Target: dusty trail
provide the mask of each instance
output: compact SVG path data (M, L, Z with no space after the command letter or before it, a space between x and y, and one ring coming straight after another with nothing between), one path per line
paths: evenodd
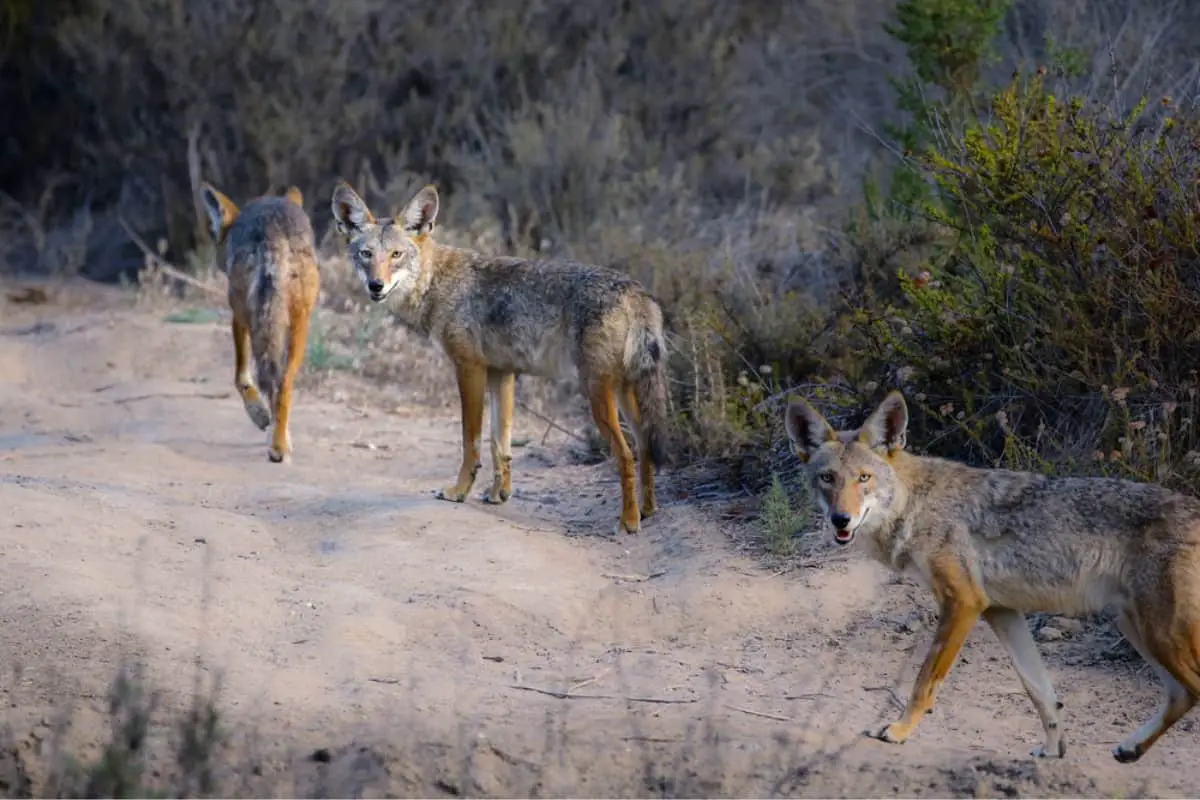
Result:
M268 464L265 439L247 420L232 387L226 323L168 324L120 291L73 283L44 306L0 305L0 645L22 672L0 677L9 722L27 755L57 699L79 700L77 735L85 743L99 734L104 693L123 653L140 657L173 709L186 702L199 652L208 677L222 675L221 705L236 734L231 766L252 782L336 771L342 781L375 781L373 793L471 792L554 795L629 792L864 794L1185 794L1200 786L1200 717L1193 713L1136 766L1117 765L1108 750L1151 711L1157 698L1151 675L1136 662L1104 660L1091 632L1067 627L1042 647L1067 707L1068 760L1035 764L1026 755L1040 740L1040 727L1010 665L985 627L975 630L932 715L909 744L897 748L862 739L857 732L892 711L885 685L906 693L928 638L929 601L912 585L880 582L881 571L858 556L799 574L773 576L730 550L721 532L683 503L671 502L636 537L616 539L563 524L591 516L606 533L617 510L610 465L549 467L535 444L519 451L513 466L518 495L504 508L440 502L430 495L457 468L458 424L454 415L415 406L385 409L332 401L336 379L300 386L293 423L294 463ZM333 765L293 764L319 748L329 748ZM544 426L518 412L518 433L540 438ZM531 689L599 696L564 700ZM816 755L843 747L838 760Z

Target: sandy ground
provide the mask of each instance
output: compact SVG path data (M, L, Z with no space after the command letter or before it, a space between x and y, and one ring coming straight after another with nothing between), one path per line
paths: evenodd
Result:
M225 322L172 325L121 290L71 283L42 305L0 304L0 641L8 668L0 681L19 764L36 784L44 770L38 752L58 709L74 707L76 745L84 755L102 733L105 692L122 657L142 660L168 711L183 708L196 676L221 679L220 705L230 738L224 777L255 793L579 795L1184 795L1200 786L1200 717L1193 713L1136 765L1117 765L1109 749L1153 711L1158 691L1149 670L1109 648L1090 627L1056 623L1041 646L1066 707L1068 758L1036 763L1027 753L1041 741L1038 720L990 630L977 627L931 714L908 745L893 746L862 738L860 730L896 713L888 690L905 697L930 636L931 604L920 591L852 553L815 568L775 574L732 550L725 531L664 489L664 509L636 536L612 537L618 494L611 463L580 467L565 456L564 436L539 444L545 425L518 412L517 437L532 437L513 462L517 496L502 508L432 498L458 467L458 424L453 412L404 402L403 386L372 394L349 377L306 377L295 402L292 464L268 464L265 437L251 425L232 389L232 352ZM537 689L583 695L562 700ZM477 497L491 469L486 457Z

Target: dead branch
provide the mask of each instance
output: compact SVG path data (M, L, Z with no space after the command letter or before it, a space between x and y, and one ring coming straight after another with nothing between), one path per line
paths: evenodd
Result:
M118 221L127 234L143 253L146 259L165 274L217 297L224 297L225 293L221 288L213 286L190 276L153 252L146 243L127 223L122 217L118 217Z
M544 689L537 687L519 684L511 684L509 688L537 693L564 700L584 699L601 700L622 700L627 702L655 704L692 704L698 702L696 698L688 699L679 699L593 694L583 694Z

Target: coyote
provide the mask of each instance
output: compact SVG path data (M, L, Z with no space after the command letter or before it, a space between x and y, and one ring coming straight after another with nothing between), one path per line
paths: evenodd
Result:
M1027 472L975 468L943 459L905 453L908 411L902 394L893 390L858 430L835 431L804 399L793 399L785 412L786 431L796 455L806 466L818 504L833 526L835 542L844 546L861 537L874 558L917 579L933 594L939 606L939 625L901 719L866 734L887 742L904 743L933 706L935 695L978 617L984 617L1007 652L1044 726L1045 741L1034 756L1063 757L1065 750L1056 695L1024 617L1026 611L1081 615L1113 609L1122 634L1154 669L1162 685L1162 705L1155 715L1111 751L1117 762L1135 762L1200 699L1200 500L1151 484L1104 478L1055 478Z
M310 318L318 297L320 277L310 221L302 206L304 197L299 189L291 186L280 196L266 196L251 200L241 211L230 199L205 181L201 188L212 236L219 249L219 266L228 276L228 300L232 313L232 333L235 351L235 384L250 419L263 431L274 422L268 453L270 462L288 462L292 450L289 426L294 382L303 363ZM252 352L256 371L251 375L249 359Z
M490 396L492 484L482 500L495 504L505 503L512 493L510 441L516 376L523 373L554 379L563 376L573 364L585 388L593 419L610 444L618 466L623 504L616 532L638 532L641 520L656 512L654 468L663 462L662 428L666 415L665 342L661 307L638 282L616 270L576 263L489 256L436 243L431 235L440 206L436 188L427 184L394 217L376 218L352 187L341 181L331 195L336 228L347 244L348 255L373 302L393 299L392 308L404 325L431 339L453 361L461 403L462 459L456 482L436 494L443 499L461 503L470 492L480 468L480 444L485 393ZM631 424L640 463L641 503L636 496L633 456L619 425L618 408Z

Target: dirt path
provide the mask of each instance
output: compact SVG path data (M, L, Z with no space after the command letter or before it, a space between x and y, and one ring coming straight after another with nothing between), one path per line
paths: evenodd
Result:
M430 494L457 468L458 428L455 415L422 407L352 403L353 384L305 381L294 412L295 459L287 467L267 463L264 437L248 422L231 386L232 363L225 323L168 324L118 290L71 284L44 306L0 304L0 645L22 672L0 678L10 724L36 781L35 745L59 700L78 701L76 735L84 746L100 732L104 694L123 654L140 657L169 708L181 708L191 688L196 654L222 681L220 703L233 738L228 767L249 785L309 794L320 779L344 795L367 783L373 793L602 794L949 794L1182 795L1200 786L1200 717L1193 713L1136 766L1117 765L1108 750L1153 710L1157 691L1149 672L1127 659L1107 660L1094 634L1065 625L1042 646L1067 709L1067 761L1035 763L1026 756L1041 736L1037 718L991 633L979 627L917 737L902 748L865 740L857 732L893 712L886 686L904 696L929 637L930 603L914 586L892 582L859 555L800 573L773 575L730 551L724 534L683 502L670 502L635 538L607 536L617 509L611 464L571 466L555 442L537 446L545 426L518 412L518 434L534 438L513 463L518 495L502 509L437 501ZM564 701L535 689L590 695Z

